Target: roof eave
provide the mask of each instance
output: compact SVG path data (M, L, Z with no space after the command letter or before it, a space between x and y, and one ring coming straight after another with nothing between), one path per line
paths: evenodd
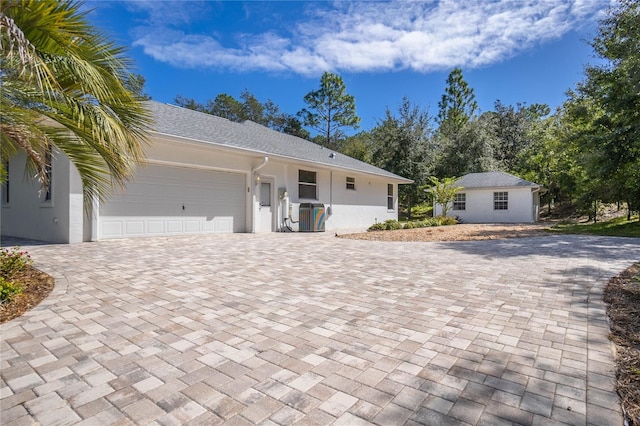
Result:
M542 186L538 185L525 185L527 186L522 185L518 186L518 185L504 185L500 186L462 186L462 189L509 189L530 188L528 189L542 188Z
M155 131L151 131L148 133L159 135L166 138L172 138L183 142L201 145L213 146L226 151L247 153L262 157L267 156L284 160L292 160L298 162L322 167L330 169L332 168L379 177L391 180L399 184L411 184L415 181L397 175L391 176L383 174L359 170L343 166L330 164L302 159L295 157L276 154L258 150L239 147L208 141L196 139Z

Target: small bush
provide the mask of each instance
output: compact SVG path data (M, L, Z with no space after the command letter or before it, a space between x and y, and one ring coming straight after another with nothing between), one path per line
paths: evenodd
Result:
M395 230L402 229L402 224L396 220L392 219L390 219L384 222L386 231L387 230Z
M438 222L438 225L445 226L450 225L454 225L458 223L457 219L453 217L445 216L439 216L436 218Z
M4 277L0 277L0 302L7 302L12 300L15 295L23 293L23 289L21 285L5 279Z
M4 278L6 280L10 280L17 274L25 270L27 267L32 265L32 260L29 254L25 251L20 251L18 247L14 247L13 249L0 249L0 278Z
M385 223L379 222L381 223L376 223L370 226L367 230L368 231L382 231L386 230L386 226Z
M414 206L411 210L411 215L413 219L424 219L432 216L433 212L433 206L428 203L424 203Z
M412 221L406 222L404 225L396 220L391 219L381 223L375 223L368 228L368 231L381 231L388 230L409 229L448 225L453 225L458 223L457 218L449 217L439 216L435 218L426 218L422 220Z

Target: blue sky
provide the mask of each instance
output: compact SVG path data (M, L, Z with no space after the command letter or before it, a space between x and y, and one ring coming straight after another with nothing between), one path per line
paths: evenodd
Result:
M565 98L564 93L582 79L583 66L595 61L589 43L596 31L597 22L609 5L607 0L541 1L512 0L380 1L349 2L305 1L262 2L198 1L89 1L90 20L119 44L127 46L140 74L147 78L146 91L156 101L172 103L178 94L204 102L224 92L237 98L245 88L263 102L270 98L285 112L294 114L304 107L303 95L317 88L323 71L341 74L349 93L355 97L362 130L372 128L388 107L395 110L405 95L435 116L448 73L458 65L476 94L481 111L492 110L496 98L506 104L525 103L545 103L555 109Z

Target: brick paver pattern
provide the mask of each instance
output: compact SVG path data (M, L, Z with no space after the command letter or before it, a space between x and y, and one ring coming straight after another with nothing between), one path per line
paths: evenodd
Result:
M323 425L514 424L622 425L619 401L614 389L614 362L602 292L608 279L640 259L640 239L571 236L553 236L523 239L442 243L392 243L344 240L329 234L222 235L132 239L73 245L35 245L27 247L39 267L56 277L56 289L39 307L1 326L1 420L3 426L39 423L43 425L201 424Z

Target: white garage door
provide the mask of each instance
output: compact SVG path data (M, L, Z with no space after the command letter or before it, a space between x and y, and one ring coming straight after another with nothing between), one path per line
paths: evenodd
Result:
M246 197L244 174L152 165L139 169L135 181L128 183L125 191L111 198L100 206L99 225L101 239L141 236L155 236L189 234L245 232Z

